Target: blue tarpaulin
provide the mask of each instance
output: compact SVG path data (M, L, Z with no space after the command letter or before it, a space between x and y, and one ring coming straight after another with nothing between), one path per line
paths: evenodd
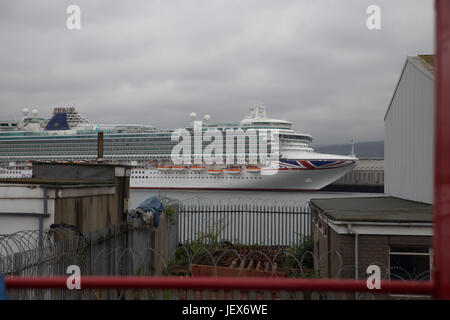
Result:
M159 199L155 197L150 197L136 207L136 209L140 209L144 212L152 212L154 216L154 227L156 228L159 226L160 222L160 216L164 209L163 205Z
M3 275L2 274L1 272L0 275L0 300L7 300L5 284Z

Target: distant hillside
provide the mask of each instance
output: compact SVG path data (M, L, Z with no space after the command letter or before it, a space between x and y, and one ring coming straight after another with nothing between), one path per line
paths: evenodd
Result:
M355 152L356 156L360 158L373 157L377 157L384 158L384 141L372 141L368 142L361 142L355 143ZM314 146L315 151L325 153L330 153L334 154L347 155L351 153L351 144L345 144L341 145L318 146Z

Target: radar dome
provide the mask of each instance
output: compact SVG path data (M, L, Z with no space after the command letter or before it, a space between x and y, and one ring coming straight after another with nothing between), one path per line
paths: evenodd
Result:
M204 119L205 122L208 122L211 118L212 117L208 114L205 114L203 119Z
M33 109L32 111L32 115L33 117L37 117L39 113L37 109Z
M22 111L24 116L28 116L29 114L29 109L28 108L24 108Z
M197 115L195 112L192 112L190 115L191 119L194 120L196 119Z

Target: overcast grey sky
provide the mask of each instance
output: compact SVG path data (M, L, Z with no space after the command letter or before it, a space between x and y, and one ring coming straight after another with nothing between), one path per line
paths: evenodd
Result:
M383 139L383 118L406 56L434 52L434 13L432 0L206 0L79 1L47 0L42 1L0 0L0 119L20 118L22 107L37 108L43 117L49 116L54 106L76 106L80 113L96 123L145 123L161 128L182 127L189 119L189 113L193 111L200 115L209 113L214 121L240 121L251 106L263 101L271 117L293 121L295 130L313 134L316 144L347 143L350 138L360 141ZM371 31L366 28L366 9L373 3L381 8L382 30ZM71 3L81 7L81 30L66 29L67 8Z

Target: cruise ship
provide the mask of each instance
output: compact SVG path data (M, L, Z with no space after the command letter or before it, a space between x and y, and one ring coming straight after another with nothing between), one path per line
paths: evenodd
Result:
M179 163L173 160L172 151L181 141L173 138L175 129L161 130L149 125L136 125L124 124L108 125L94 124L82 116L72 107L57 107L50 118L40 118L37 110L23 109L23 118L19 120L0 121L0 178L30 178L32 174L32 161L91 162L97 160L97 140L98 132L103 132L104 146L104 162L132 165L130 188L137 189L228 190L271 191L309 191L318 190L340 178L356 165L357 158L353 155L348 156L317 153L308 145L312 142L312 135L293 131L291 122L267 117L264 105L252 108L242 121L234 123L222 123L212 122L210 115L205 115L201 121L196 120L196 114L192 112L190 121L183 130L189 133L200 132L202 137L208 134L233 130L245 133L251 131L277 131L277 140L269 138L265 140L269 151L277 155L275 167L257 158L255 162L251 151L255 145L261 146L262 137L258 135L256 141L245 139L244 154L238 154L233 158L241 160L234 163L225 160L214 163L199 161L192 146L192 157L196 160ZM201 138L201 151L208 147L208 139ZM225 148L226 142L224 138L223 143Z

